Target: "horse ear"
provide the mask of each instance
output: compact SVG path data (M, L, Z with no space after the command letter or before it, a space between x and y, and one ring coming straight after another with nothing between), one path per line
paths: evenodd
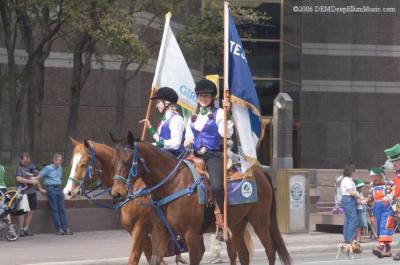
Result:
M130 131L128 132L127 141L128 145L132 148L133 148L135 140L134 137L133 133Z
M88 140L85 139L84 142L85 148L90 149L91 147L91 145Z
M70 136L69 137L69 138L73 145L75 146L79 144L79 142Z
M110 132L109 131L109 135L113 143L116 144L121 141L119 141L119 140L115 138L113 134Z

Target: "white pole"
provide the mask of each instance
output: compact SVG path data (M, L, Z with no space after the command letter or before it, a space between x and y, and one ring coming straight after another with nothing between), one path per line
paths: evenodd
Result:
M228 196L227 181L227 114L228 108L224 105L224 127L223 150L223 161L224 183L224 229L223 227L224 240L227 241L228 239L228 224L227 220L228 212L227 213L228 207L228 199L227 194ZM228 73L229 59L228 55L229 51L229 44L228 46L229 38L229 5L227 1L224 1L224 100L228 99Z

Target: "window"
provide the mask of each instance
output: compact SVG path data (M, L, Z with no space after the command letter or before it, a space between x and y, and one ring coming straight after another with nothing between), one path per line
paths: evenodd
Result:
M242 36L250 36L247 38L268 39L274 39L279 40L280 36L280 4L274 3L263 3L255 7L248 7L261 13L265 13L266 17L271 17L271 19L266 21L259 24L254 24L252 23L239 25L238 28L239 34Z
M279 77L279 43L273 43L258 41L243 41L243 45L246 51L246 57L253 76L260 77Z
M278 94L279 92L279 81L263 80L255 80L255 84L257 93L260 103L261 111L261 115L264 116L272 116L273 112L273 101Z

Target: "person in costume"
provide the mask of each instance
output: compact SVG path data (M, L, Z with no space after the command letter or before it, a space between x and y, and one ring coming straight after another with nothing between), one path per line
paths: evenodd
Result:
M158 89L155 95L150 100L156 100L156 107L158 111L162 114L162 120L157 128L152 127L149 121L145 119L140 122L145 122L149 133L155 141L153 144L158 147L162 149L166 150L170 152L175 156L179 156L184 149L183 144L184 131L185 127L183 119L181 115L177 112L177 108L176 104L178 100L178 94L171 88L167 87L163 87Z
M372 252L372 253L380 258L392 256L391 251L391 244L395 218L395 214L392 208L391 203L391 194L393 190L393 183L386 180L383 168L377 167L369 169L372 180L370 185L369 195L365 202L369 204L373 203L372 209L372 213L375 220L378 238L378 243L376 247Z
M360 198L357 202L357 209L358 223L356 232L356 240L360 242L361 242L361 236L363 232L367 227L366 212L365 204L363 202L365 198L363 194L362 189L365 185L365 183L363 179L356 179L355 181L356 189L360 196Z
M215 84L211 80L203 79L196 83L195 91L198 102L195 114L191 116L191 120L187 125L185 137L185 146L192 145L196 156L204 159L209 173L210 181L216 204L215 211L217 230L217 239L223 242L223 235L222 231L223 223L223 207L224 199L223 176L223 163L221 151L221 138L224 137L224 109L214 107L214 101L217 94L217 89ZM233 133L233 123L229 119L228 123L227 138L231 137ZM231 104L223 99L223 105L229 108Z
M386 201L391 204L394 212L393 215L397 215L400 208L399 209L400 195L400 144L396 144L390 148L384 150L385 153L390 162L393 163L394 168L396 171L393 180L394 183L394 187L391 193L387 196ZM400 249L393 257L394 260L400 260ZM395 224L393 224L393 227L395 227Z

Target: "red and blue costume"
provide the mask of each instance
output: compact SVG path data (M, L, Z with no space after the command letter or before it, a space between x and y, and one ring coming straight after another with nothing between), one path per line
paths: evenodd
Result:
M391 257L391 245L393 232L395 225L395 213L392 207L392 203L387 199L392 195L390 195L395 187L393 182L385 180L383 176L375 176L373 181L370 185L369 196L367 200L369 203L373 202L372 212L375 220L378 238L378 245L376 249L372 253L379 257Z

